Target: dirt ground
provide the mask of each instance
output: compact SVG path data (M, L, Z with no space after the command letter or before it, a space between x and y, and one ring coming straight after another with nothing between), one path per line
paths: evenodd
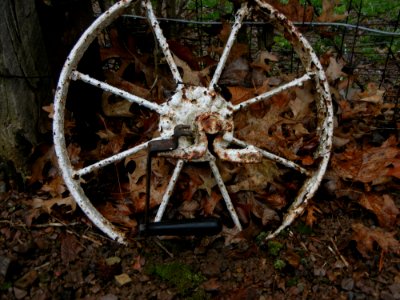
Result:
M313 228L307 227L301 217L275 240L265 243L260 233L252 226L229 242L218 236L189 239L137 239L130 245L124 246L109 240L90 224L86 217L78 209L72 216L65 212L62 207L50 216L41 216L30 228L25 225L27 207L23 204L28 195L9 192L0 197L0 299L208 299L400 299L400 257L389 253L385 253L376 246L368 259L363 258L356 248L356 242L352 240L352 224L359 222L370 225L374 224L374 218L352 202L345 199L321 199L315 203L320 212Z

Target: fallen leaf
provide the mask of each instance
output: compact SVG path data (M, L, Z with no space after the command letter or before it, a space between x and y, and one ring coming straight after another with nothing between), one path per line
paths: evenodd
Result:
M214 211L215 207L219 202L222 198L222 195L219 193L212 191L210 196L205 199L203 204L202 206L204 210L205 215L212 215Z
M60 197L47 200L39 199L41 198L36 198L32 199L32 201L27 203L32 207L33 210L38 209L46 213L50 214L52 213L52 209L54 205L62 206L63 205L69 206L71 208L70 213L74 212L76 209L76 203L72 196L68 196L70 197L62 198Z
M367 84L367 86L366 90L355 95L354 100L365 101L363 102L379 103L383 103L383 97L385 92L383 89L379 89L379 86L375 83L371 82Z
M325 72L326 75L329 82L333 82L337 79L345 75L342 71L343 67L344 67L345 63L343 59L338 59L334 57L330 57L329 61L329 65Z
M307 209L306 220L306 224L310 227L312 227L315 222L316 222L317 218L315 215L317 213L321 213L321 211L314 205L308 205L306 209Z
M400 159L396 157L400 154L400 150L396 145L396 138L392 136L379 147L366 146L361 149L356 144L348 144L345 151L341 153L333 155L331 162L332 169L342 178L367 183L381 182L381 178L390 175L397 176L397 173L393 172L392 166L399 164Z
M123 204L113 204L109 202L104 203L106 204L100 206L97 208L100 213L108 220L113 223L118 224L131 229L137 227L137 222L136 220L131 218L130 215L134 213L133 212L129 207Z
M397 232L387 232L380 228L369 228L360 223L352 224L353 233L352 240L355 240L357 243L357 248L364 258L369 258L369 253L373 252L374 248L374 243L377 243L382 250L387 253L391 253L400 254L400 243L395 237Z
M54 105L52 102L51 104L47 106L43 106L42 109L48 113L48 117L51 119L55 118L54 117Z
M249 84L250 70L250 66L249 62L246 58L242 57L238 57L225 66L224 70L219 80L219 84L231 86L246 86Z
M373 193L363 193L360 198L359 202L362 206L371 211L375 214L378 220L380 226L390 229L394 227L397 223L397 218L400 212L395 203L392 197L388 194L380 195Z
M347 17L347 13L341 15L335 14L334 9L338 6L342 4L340 0L323 0L322 5L322 11L321 15L316 19L320 22L334 22L342 20L346 18Z
M84 249L78 241L75 235L67 233L61 236L61 259L64 264L67 265L71 262L72 262L78 258L78 254Z

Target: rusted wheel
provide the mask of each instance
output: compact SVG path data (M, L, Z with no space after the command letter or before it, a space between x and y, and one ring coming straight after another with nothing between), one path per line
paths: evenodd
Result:
M253 170L260 170L266 160L292 174L298 174L303 183L297 185L295 194L291 193L292 202L286 206L286 212L279 226L270 233L268 238L273 237L292 222L303 210L316 191L327 168L332 141L333 123L333 112L328 84L322 67L316 55L307 41L285 17L268 4L258 0L253 8L245 2L237 13L224 49L220 56L213 75L206 86L193 86L184 82L166 40L154 15L150 1L143 1L148 21L171 72L176 88L172 96L163 103L154 102L102 81L79 71L78 64L90 45L102 31L124 13L134 1L125 0L117 3L102 15L86 30L69 55L61 73L55 97L55 109L53 126L55 149L64 180L71 194L89 219L109 237L122 243L127 242L126 233L106 219L95 207L89 199L83 187L83 177L147 149L149 144L155 141L171 138L177 125L188 125L193 133L192 137L180 137L177 149L161 154L170 161L175 161L174 168L161 198L155 220L161 220L182 170L185 164L194 163L208 164L217 186L234 225L238 230L242 230L242 223L232 200L221 172L221 162L232 164L257 166ZM79 81L98 88L103 91L123 98L141 108L158 114L158 136L150 140L136 142L133 146L95 162L77 168L72 164L65 135L65 127L66 104L71 82ZM293 46L304 68L304 74L272 87L258 95L236 103L229 101L220 92L219 83L230 53L243 22L250 15L273 24ZM238 119L245 118L248 111L255 107L271 111L271 106L277 104L274 98L283 93L288 94L293 88L300 88L306 84L315 96L311 99L314 115L309 128L302 128L303 131L312 131L313 145L308 147L311 155L307 156L311 162L303 163L300 159L288 157L267 147L257 139L246 137L246 130L240 131L236 123ZM291 122L287 122L279 129L284 131ZM282 117L283 110L278 112Z

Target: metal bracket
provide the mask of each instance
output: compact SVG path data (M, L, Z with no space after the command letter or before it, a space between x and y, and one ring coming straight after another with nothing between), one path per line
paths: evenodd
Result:
M152 141L148 143L148 150L146 170L146 192L145 215L145 219L144 224L140 224L139 231L144 236L156 235L214 235L221 231L222 225L219 219L210 218L199 220L166 221L164 222L150 222L149 212L150 208L150 197L151 189L150 185L151 181L151 161L154 156L159 153L176 149L179 144L179 137L184 136L193 136L193 132L190 130L190 126L184 125L178 125L174 128L174 132L171 138L160 140Z

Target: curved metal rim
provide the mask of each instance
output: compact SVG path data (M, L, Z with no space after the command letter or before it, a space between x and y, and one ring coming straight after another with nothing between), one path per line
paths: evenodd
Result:
M91 221L109 237L121 243L126 243L125 233L121 231L99 213L86 196L78 180L73 179L75 174L67 152L64 131L64 119L65 105L70 81L77 66L84 53L100 32L121 15L124 11L135 0L122 0L114 5L93 22L91 26L84 32L70 53L62 70L55 95L54 108L53 134L56 154L64 181L75 200ZM271 21L282 31L288 32L292 39L301 43L297 44L292 43L302 62L307 72L315 75L315 82L320 101L316 101L317 103L320 137L320 147L316 154L321 160L318 168L313 175L306 179L297 196L288 210L280 227L266 237L271 239L292 223L295 218L303 212L308 202L312 198L319 186L328 165L332 143L333 129L333 110L329 87L324 71L315 53L308 42L287 18L269 5L259 0L255 0L258 6L256 8L269 15ZM147 10L151 9L151 3L147 0Z

